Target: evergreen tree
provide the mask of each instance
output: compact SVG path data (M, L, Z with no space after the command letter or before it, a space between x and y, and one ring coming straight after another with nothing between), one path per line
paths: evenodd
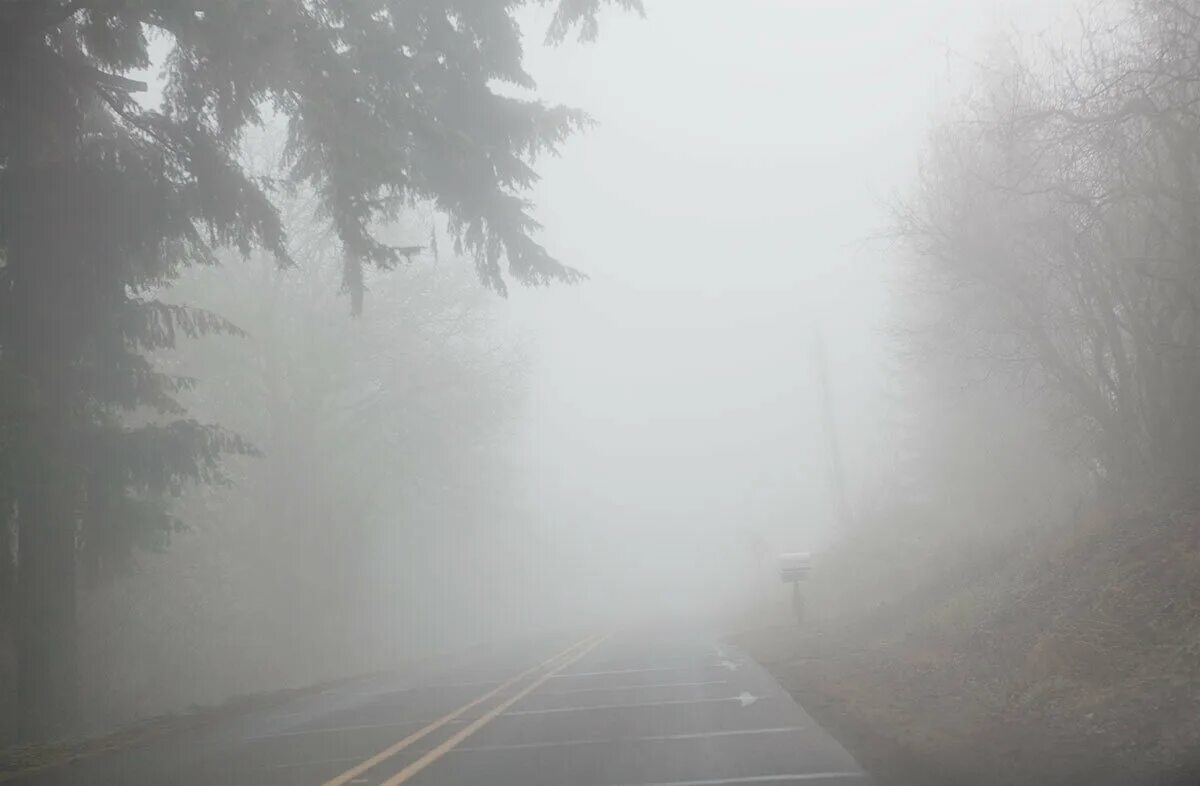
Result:
M161 499L187 482L220 480L219 454L251 450L237 435L187 419L175 395L194 382L157 372L141 353L174 344L176 336L238 331L218 315L156 301L154 294L189 264L213 264L215 247L266 248L287 264L287 244L274 199L284 184L253 176L239 159L239 142L250 128L276 122L287 124L286 175L316 192L321 216L337 233L344 261L342 278L355 312L362 307L364 266L392 267L417 249L381 241L372 228L415 200L430 202L449 217L456 247L472 255L482 280L501 293L505 286L501 264L520 283L574 282L581 274L555 260L531 236L536 227L522 193L535 179L534 160L588 121L579 111L498 93L495 86L534 87L522 64L522 39L514 15L531 0L5 0L0 3L0 389L0 497L15 497L19 728L27 739L57 730L75 713L75 568L82 543L116 553L137 539L161 539L175 525ZM559 0L548 36L594 35L599 0ZM135 99L147 86L133 77L151 66L151 40L166 42L164 101L152 108ZM134 410L157 413L137 428L128 424ZM636 9L640 0L609 0Z

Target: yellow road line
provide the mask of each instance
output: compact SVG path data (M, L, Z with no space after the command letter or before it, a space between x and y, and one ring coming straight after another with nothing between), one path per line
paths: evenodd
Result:
M384 782L381 786L398 786L435 762L456 746L548 680L557 673L579 660L600 644L608 636L602 635L597 637L579 652L567 658L542 675L525 688L461 730L441 744L437 746Z
M585 637L553 656L533 667L513 677L485 694L443 716L343 773L325 782L322 786L343 786L371 768L391 757L433 732L456 719L465 712L494 697L518 682L542 669L552 666L592 640L592 637Z

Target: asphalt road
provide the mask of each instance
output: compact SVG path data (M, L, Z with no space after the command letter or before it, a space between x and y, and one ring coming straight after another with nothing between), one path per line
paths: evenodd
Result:
M648 629L532 643L475 652L401 674L363 678L259 712L226 721L200 734L169 739L143 749L92 759L21 782L32 786L209 784L271 786L401 786L697 786L869 784L869 780L850 755L798 706L763 669L738 650L695 631Z

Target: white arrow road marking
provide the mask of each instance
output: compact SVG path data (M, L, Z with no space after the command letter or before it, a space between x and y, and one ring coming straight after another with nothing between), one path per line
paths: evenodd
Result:
M740 664L734 661L727 659L722 659L718 665L731 671L736 671L740 668Z
M748 706L760 698L744 691L740 696L732 697L704 699L617 704L582 706L557 708L535 709L513 711L506 713L506 717L591 711L598 710L640 708L680 705L694 705L698 704L738 702L742 708Z

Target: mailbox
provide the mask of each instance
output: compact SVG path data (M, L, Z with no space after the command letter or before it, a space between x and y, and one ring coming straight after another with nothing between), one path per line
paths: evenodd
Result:
M811 558L809 553L805 552L787 553L780 555L779 562L780 579L784 582L797 582L807 578L811 567Z

